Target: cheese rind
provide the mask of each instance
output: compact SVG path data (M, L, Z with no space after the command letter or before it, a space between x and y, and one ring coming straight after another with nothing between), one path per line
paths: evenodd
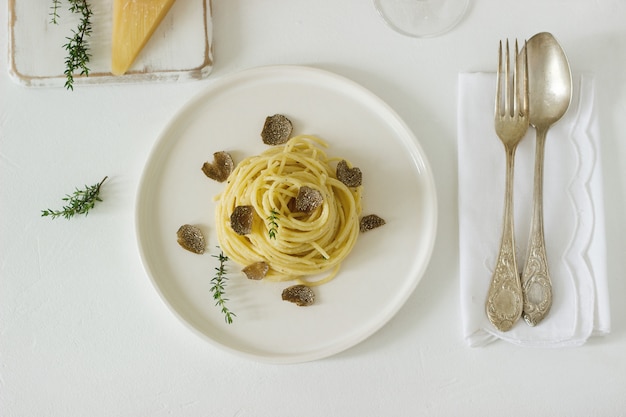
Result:
M114 0L113 11L112 52L111 72L115 75L122 75L126 73L172 6L175 0Z

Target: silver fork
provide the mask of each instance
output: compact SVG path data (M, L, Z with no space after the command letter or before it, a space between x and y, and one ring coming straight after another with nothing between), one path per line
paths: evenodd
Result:
M514 161L516 148L528 129L529 123L529 104L526 48L523 48L522 59L523 76L520 81L518 45L516 40L512 78L510 74L511 68L509 56L509 44L507 39L506 45L504 69L502 55L502 44L500 40L495 105L495 129L504 146L506 154L506 173L503 229L499 253L488 292L486 304L486 312L491 323L500 331L509 331L522 314L523 304L523 297L520 279L516 261L513 210L513 193ZM522 85L517 88L521 80Z

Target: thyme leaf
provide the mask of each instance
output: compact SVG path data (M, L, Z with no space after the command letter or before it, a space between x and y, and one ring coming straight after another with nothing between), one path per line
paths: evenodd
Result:
M231 325L236 314L230 311L226 305L227 298L224 297L225 293L225 284L228 279L226 275L226 263L230 259L221 250L219 255L211 255L219 260L219 267L215 267L216 274L211 281L212 286L211 286L210 290L213 294L213 298L216 302L215 305L221 308L221 312L224 314L225 322Z
M268 232L270 240L271 239L276 239L276 236L278 229L279 226L277 222L278 218L278 212L273 209L272 209L270 213L270 216L267 217L269 228Z
M85 185L84 189L80 190L76 188L72 195L67 195L61 200L66 202L66 203L61 210L51 210L53 209L42 210L41 216L44 217L50 216L53 220L58 217L63 217L69 220L76 215L81 214L87 215L90 210L95 206L96 202L103 201L99 196L102 184L109 178L106 176L97 184L90 186Z

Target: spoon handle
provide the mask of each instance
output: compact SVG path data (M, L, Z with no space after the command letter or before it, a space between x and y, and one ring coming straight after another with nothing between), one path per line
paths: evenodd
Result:
M488 292L486 304L486 313L491 323L500 331L509 331L522 314L523 300L522 291L516 259L514 231L513 208L513 180L515 147L506 150L506 168L505 201L503 228L499 253Z
M529 326L536 326L548 313L552 304L552 288L547 259L544 234L543 215L543 173L545 144L547 129L537 129L533 200L533 207L529 242L527 252L527 258L522 274L522 285L524 301L523 318Z

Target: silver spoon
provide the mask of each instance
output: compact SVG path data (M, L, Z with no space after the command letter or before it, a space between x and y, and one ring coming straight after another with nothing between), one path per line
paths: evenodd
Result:
M543 175L545 142L548 129L564 115L570 105L572 92L572 77L567 57L558 42L550 33L542 32L531 37L526 44L529 76L530 123L536 130L536 144L533 201L531 228L526 261L521 278L524 300L523 312L522 316L528 325L535 326L546 316L552 306L552 287L546 253L543 220Z

